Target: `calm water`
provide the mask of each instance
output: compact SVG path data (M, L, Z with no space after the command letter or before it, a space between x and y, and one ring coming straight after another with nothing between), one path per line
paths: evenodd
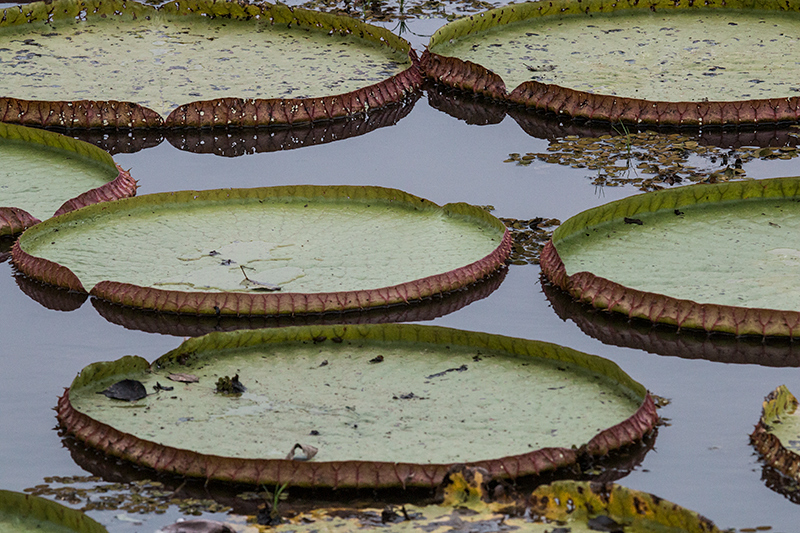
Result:
M549 341L612 359L654 393L673 401L659 412L670 424L660 428L653 448L633 471L618 482L632 488L647 491L704 514L725 529L772 525L773 531L796 532L800 509L787 497L773 490L747 437L759 417L763 397L781 383L800 393L800 354L789 345L745 346L655 332L599 317L558 298L547 299L540 282L538 266L511 266L498 289L485 298L425 323ZM630 187L595 189L585 171L538 163L525 167L502 162L510 152L545 152L548 142L543 137L565 131L550 123L527 133L516 120L495 109L483 108L483 116L493 116L493 124L475 126L431 106L441 98L425 94L392 117L397 122L354 137L316 145L229 157L185 151L174 145L197 145L197 139L148 139L154 145L129 154L115 154L115 160L141 182L139 194L173 190L301 184L368 184L398 188L441 204L460 201L495 207L498 216L528 219L539 216L565 219L583 209L639 192ZM54 408L57 398L79 370L89 363L135 353L151 360L180 344L182 337L130 329L105 320L88 300L72 311L52 311L22 291L8 262L0 264L0 400L0 488L20 490L42 483L45 476L85 475L55 428ZM180 517L174 510L166 515L144 515L140 526L116 517L119 513L93 513L112 531L152 531ZM754 162L744 168L754 177L800 175L800 164L796 161ZM412 21L413 41L418 50L442 20ZM268 132L251 132L228 151L240 150L243 144L269 146ZM324 133L324 128L298 132L290 142ZM724 141L753 145L753 135ZM605 343L585 333L594 331ZM203 146L214 144L214 139L205 139ZM469 100L456 108L467 109ZM634 346L646 346L655 354Z

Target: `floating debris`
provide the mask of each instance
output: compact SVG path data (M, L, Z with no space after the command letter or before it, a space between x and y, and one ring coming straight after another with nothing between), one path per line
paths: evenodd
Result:
M691 137L678 134L665 134L652 131L632 132L625 131L623 135L606 135L596 138L571 135L553 140L547 148L547 153L511 153L505 161L527 166L537 160L552 164L556 164L594 171L586 177L596 186L612 186L633 185L644 191L650 191L681 183L715 183L748 178L742 164L755 160L792 159L800 155L797 146L766 147L746 147L730 149L701 145ZM791 132L793 137L800 137L800 133Z
M513 238L512 250L509 259L511 265L539 264L539 257L545 243L549 241L555 228L561 224L560 220L554 218L548 219L538 217L530 220L523 220L511 218L499 218L510 231Z
M246 391L246 387L240 382L238 374L232 377L226 376L220 377L216 383L216 392L218 393L232 395L239 395Z
M44 478L45 483L24 490L26 494L49 497L80 507L80 511L123 511L133 514L163 514L172 506L176 506L183 514L197 516L207 512L214 513L229 512L231 508L209 499L178 498L174 495L181 490L171 491L161 482L148 480L136 481L128 483L99 483L102 478L95 476L75 476L65 477L54 476Z

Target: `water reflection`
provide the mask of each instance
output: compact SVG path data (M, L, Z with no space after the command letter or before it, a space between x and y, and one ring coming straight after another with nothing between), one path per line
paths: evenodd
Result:
M767 488L776 493L781 495L793 503L800 504L800 483L796 480L787 476L774 467L764 464L762 468L761 478Z
M326 122L318 122L292 127L285 126L245 128L198 129L194 128L115 130L91 130L69 131L72 137L95 145L111 154L130 153L157 146L166 140L178 150L204 154L213 154L225 157L235 157L248 154L272 152L323 144L363 135L378 129L394 125L409 114L422 93L418 91L407 96L402 102L371 111L367 114Z
M210 499L219 504L231 507L233 513L241 515L255 515L257 506L263 501L241 498L242 492L255 490L252 486L191 478L163 473L106 455L68 435L61 435L62 444L68 450L72 459L80 468L96 477L90 482L98 488L97 493L108 493L98 481L123 485L112 488L120 493L117 504L121 508L127 503L126 498L141 494L136 500L157 499L167 493L166 502L174 498L200 500ZM639 468L647 455L655 446L658 430L654 430L641 441L592 460L583 457L576 465L532 476L517 478L508 488L520 494L528 494L538 486L565 479L600 482L617 482ZM435 490L427 488L385 489L306 489L291 486L289 499L280 506L285 512L297 509L311 509L357 502L362 506L369 504L400 504L412 502L416 505L425 505L434 497ZM153 487L152 495L144 494L148 482L160 482L162 487ZM39 484L35 491L49 491L52 484ZM83 496L90 500L92 490L88 489Z
M752 364L775 367L800 367L800 345L788 339L752 337L738 337L726 334L691 330L679 330L675 327L636 319L630 320L624 315L596 309L573 299L570 295L542 279L542 289L556 314L564 321L571 320L587 335L609 345L642 350L650 353L687 359L702 359L716 362L740 364Z
M73 311L81 307L88 298L88 294L84 293L76 292L57 287L31 279L20 272L14 271L14 279L17 285L24 294L44 307L51 310L57 311L68 312Z
M257 316L225 317L169 314L120 306L95 298L91 299L92 305L103 318L126 329L177 336L199 336L215 331L227 331L296 325L358 324L428 321L454 312L474 302L484 299L500 287L508 272L508 267L502 267L489 277L457 291L431 297L401 305L355 311L309 315L261 317ZM14 272L14 280L23 293L47 309L67 312L79 309L88 298L87 294L70 291L34 280L19 272Z
M11 258L11 249L16 239L16 236L0 236L0 265Z
M309 315L266 317L225 317L167 314L152 311L128 308L92 297L92 304L99 314L108 321L128 329L177 336L198 336L213 332L288 326L311 325L387 323L428 321L454 312L476 301L486 298L501 285L508 271L504 266L490 277L460 290L401 305L358 311Z
M507 116L511 116L528 136L548 140L553 140L569 136L588 137L600 137L604 135L621 135L620 126L607 123L579 121L517 106L495 102L475 95L439 86L427 86L428 98L432 107L469 124L479 125L498 124ZM662 133L679 133L694 138L699 145L730 149L735 149L743 147L787 147L800 145L800 131L787 124L777 126L773 124L755 127L707 128L699 131L695 128L659 128L649 127L640 129L633 126L625 126L630 132L645 131L656 131Z

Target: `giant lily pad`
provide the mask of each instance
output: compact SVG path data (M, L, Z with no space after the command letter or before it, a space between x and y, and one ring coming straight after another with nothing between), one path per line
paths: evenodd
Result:
M622 313L628 316L682 327L746 335L795 337L800 333L800 290L794 281L800 261L800 218L796 207L800 197L800 178L778 178L766 180L696 185L638 195L585 211L564 222L556 231L541 255L542 272L555 284L575 297L596 307Z
M116 166L110 155L94 146L56 133L8 124L0 123L0 212L0 236L16 234L46 218L95 203L135 195L136 183L127 172Z
M796 0L759 2L671 0L653 0L648 2L601 0L543 0L496 9L455 21L435 32L421 63L428 76L442 83L530 107L584 119L617 122L699 126L790 121L800 120L800 64L792 59L800 54L800 41L793 37L800 29L800 4Z
M188 476L253 483L343 487L424 486L437 485L454 462L484 467L493 475L518 477L572 464L581 454L600 455L638 440L652 429L658 417L649 393L608 360L545 343L449 329L411 325L374 325L370 326L297 327L216 333L190 340L150 364L136 356L85 367L59 402L57 415L63 427L90 446L144 466ZM157 384L174 386L170 392L157 392L135 402L116 401L97 393L124 379L140 380L151 393ZM217 393L226 377L247 389L241 394ZM170 375L195 375L197 383L170 382Z
M35 279L128 306L180 313L227 315L319 313L400 304L457 289L486 277L502 266L510 251L511 239L502 223L481 209L463 203L441 206L397 190L374 187L291 186L255 189L233 189L163 193L122 200L111 205L93 206L41 224L25 233L13 248L14 262L23 273Z
M127 128L166 126L215 127L287 124L340 118L397 102L419 87L421 77L408 43L387 30L344 17L275 5L207 0L179 0L156 7L122 0L59 0L6 8L0 18L0 47L14 51L12 58L0 64L0 120L45 126Z
M4 490L0 490L0 531L5 531L17 533L37 532L46 533L103 533L107 531L104 527L80 511L69 508L49 500L36 496Z
M798 401L785 385L781 385L764 399L761 418L750 437L751 441L762 456L765 462L793 480L800 482L800 425L797 411Z

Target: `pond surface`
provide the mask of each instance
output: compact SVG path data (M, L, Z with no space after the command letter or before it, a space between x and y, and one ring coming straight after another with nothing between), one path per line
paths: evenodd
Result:
M652 392L672 401L659 411L670 423L659 428L653 447L619 483L660 496L707 516L723 528L772 527L771 531L796 532L800 498L773 491L774 482L749 443L748 436L759 417L764 396L781 384L800 392L800 354L791 344L737 343L731 339L717 340L642 326L634 327L571 304L541 285L538 265L511 266L497 289L484 298L424 323L554 342L611 359ZM256 146L270 146L270 131L249 132L219 152L248 152L233 158L176 148L194 146L210 151L221 142L212 138L148 139L151 146L129 154L117 153L114 159L140 182L139 194L173 190L304 184L378 185L398 188L441 204L460 201L493 206L497 216L527 219L538 217L566 219L584 209L639 192L635 187L595 187L590 171L537 162L524 166L503 162L511 152L546 152L549 136L570 134L572 130L531 119L524 126L489 105L467 122L441 111L443 97L431 89L401 111L395 124L377 128L360 122L352 127L363 134L335 141L323 126L283 137L285 145L297 146L303 138L322 137L330 143L254 154ZM129 329L106 320L91 301L74 300L68 306L38 297L45 304L74 310L55 312L26 294L32 287L18 283L8 262L0 263L0 400L0 477L3 489L20 490L42 484L47 476L79 476L100 471L108 482L126 478L114 472L117 462L78 452L80 446L58 434L53 409L58 397L80 369L93 362L135 353L151 361L178 345L187 329L175 329L176 336ZM173 507L165 514L128 515L120 511L90 512L113 532L155 530L183 516ZM800 175L800 163L795 159L745 163L746 174L755 178ZM790 137L784 132L708 137L723 146L785 143ZM445 22L439 18L408 22L413 45L420 51L429 34ZM464 110L477 104L469 98L453 107Z

